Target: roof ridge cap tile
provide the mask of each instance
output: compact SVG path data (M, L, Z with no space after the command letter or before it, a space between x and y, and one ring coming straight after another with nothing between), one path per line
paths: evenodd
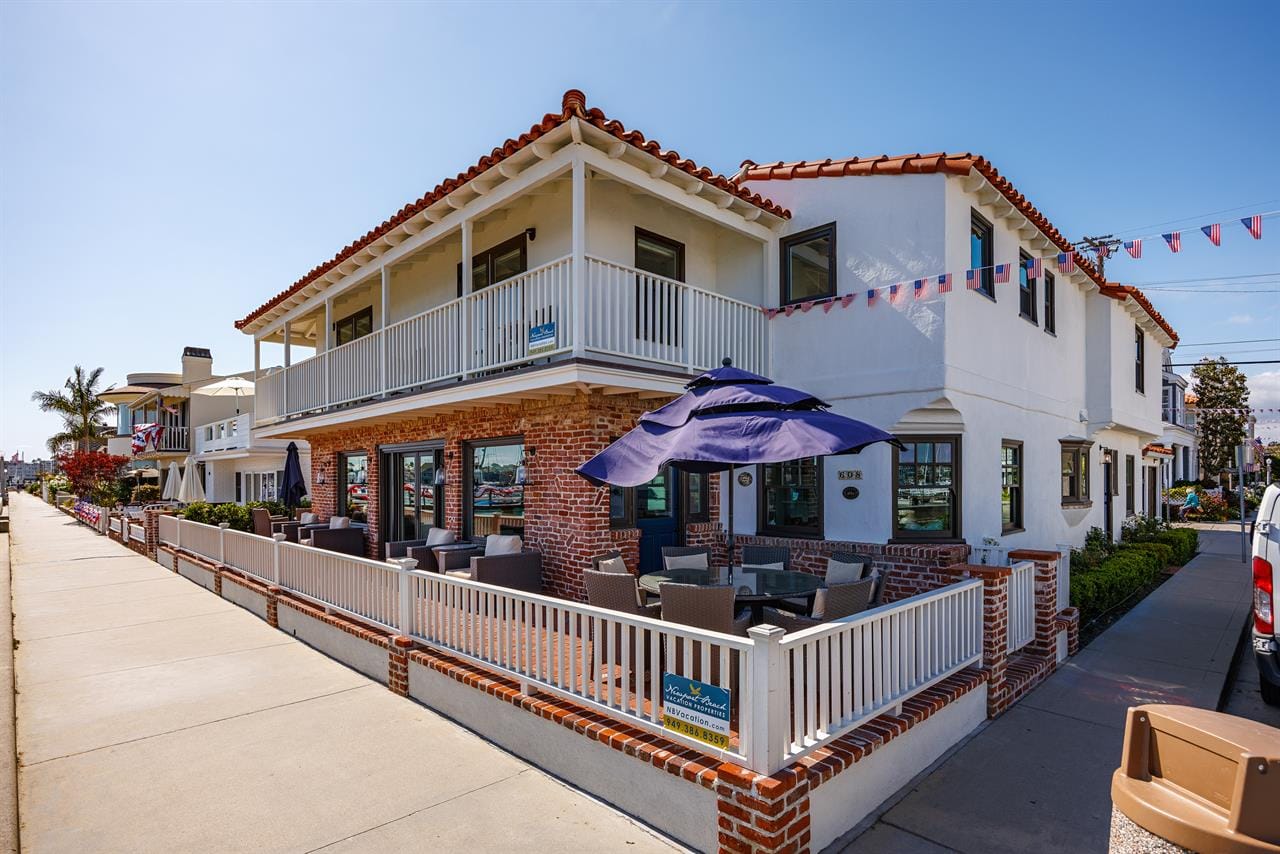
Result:
M340 250L328 261L314 267L291 285L235 323L235 328L242 329L268 311L381 238L393 229L556 128L575 117L645 152L657 157L695 177L769 213L784 219L791 218L791 212L756 192L740 186L734 181L681 156L673 150L664 150L656 140L648 139L638 130L627 130L620 120L611 119L598 107L586 107L586 95L580 89L569 89L563 95L561 113L545 113L542 120L517 137L507 139L463 172L442 181L415 201L406 204L380 224Z

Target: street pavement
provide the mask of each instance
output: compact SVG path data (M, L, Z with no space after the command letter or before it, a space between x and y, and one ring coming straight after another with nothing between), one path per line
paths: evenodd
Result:
M1143 703L1170 703L1217 709L1251 605L1251 572L1240 560L1239 534L1221 530L1201 530L1201 553L1015 706L980 731L887 810L870 829L842 847L846 853L963 851L969 854L1102 851L1107 849L1110 815L1110 778L1120 759L1126 708ZM1240 669L1257 681L1247 660Z
M14 499L11 556L16 657L19 814L23 851L333 851L440 850L672 851L676 846L619 812L575 790L447 720L267 626L254 616L24 495Z

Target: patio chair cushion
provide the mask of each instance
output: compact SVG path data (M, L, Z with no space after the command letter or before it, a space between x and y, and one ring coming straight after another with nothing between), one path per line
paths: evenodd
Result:
M490 556L512 554L519 554L523 549L522 538L518 535L507 535L491 534L486 538L484 556Z
M450 530L441 528L431 527L428 532L425 541L426 546L446 545L455 542L455 534Z
M463 570L450 570L445 573L448 576L465 579L471 579L472 575L471 571L469 569Z
M318 515L313 512L305 512L300 515L299 522L304 525L313 524L318 523Z
M333 530L346 529L350 528L350 518L345 516L334 516L329 519L329 529Z
M780 561L774 563L753 565L747 564L743 564L742 569L745 571L783 571L785 567L784 563Z
M826 575L825 580L828 585L859 581L865 576L869 567L868 563L863 561L851 562L840 561L835 558L828 558Z
M603 559L597 561L598 572L622 574L629 574L625 561L621 556Z
M667 556L663 556L664 568L669 570L676 569L688 569L705 570L709 568L708 554L704 553L694 554L695 555Z

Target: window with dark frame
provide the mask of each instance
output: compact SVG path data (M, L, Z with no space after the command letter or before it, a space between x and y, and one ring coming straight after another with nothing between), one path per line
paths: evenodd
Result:
M634 267L657 278L644 275L636 275L636 336L641 339L676 346L680 345L681 312L682 302L677 288L664 279L683 282L685 277L685 244L636 227L634 241Z
M1022 487L1023 467L1023 443L1015 440L1003 440L1001 448L1001 475L1002 493L1001 497L1002 533L1006 534L1024 529L1023 516L1023 491Z
M1135 514L1135 469L1136 463L1134 455L1125 455L1125 475L1126 479L1125 490L1125 499L1126 515L1131 516Z
M1044 322L1043 327L1045 332L1056 334L1056 281L1053 273L1046 271L1044 275Z
M1019 252L1019 292L1020 316L1027 319L1033 323L1037 323L1036 279L1032 278L1026 264L1032 260L1030 255L1024 251Z
M1060 440L1061 452L1061 502L1063 506L1090 506L1090 468L1089 463L1091 442L1081 441Z
M971 209L970 268L978 270L979 285L977 291L995 300L994 279L994 233L992 224L976 211Z
M491 285L527 271L527 236L522 232L516 236L474 255L472 261L472 292L477 292ZM457 267L457 295L462 297L462 266L460 261Z
M820 458L811 457L782 463L766 464L759 466L757 482L758 514L758 531L763 534L821 538L823 528L822 463Z
M333 323L334 338L334 346L340 346L368 335L373 331L372 306L368 306Z
M710 521L710 485L711 475L705 473L691 472L682 473L684 488L682 505L685 523L702 523Z
M910 436L900 437L903 447L893 449L893 537L897 540L944 540L959 539L961 532L960 479L961 475L960 436Z
M1145 336L1140 326L1135 326L1135 390L1141 393L1145 393Z
M369 499L368 490L368 453L362 451L356 452L339 453L337 460L338 492L337 498L338 515L349 517L352 522L366 523Z
M780 301L782 305L835 296L837 283L836 254L836 224L832 222L783 239L780 244L781 276L781 290Z
M474 441L464 443L464 483L463 487L464 507L463 532L466 537L486 536L490 534L522 534L524 529L525 493L525 448L522 436L499 439Z

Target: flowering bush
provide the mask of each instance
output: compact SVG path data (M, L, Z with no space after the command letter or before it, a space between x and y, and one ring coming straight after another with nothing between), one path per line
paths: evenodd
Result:
M114 483L121 471L130 462L127 457L97 452L79 450L69 453L59 454L56 458L59 467L69 481L70 489L77 497L87 498L98 492L98 498L102 498L104 493L114 493Z
M1195 510L1189 509L1184 511L1184 518L1189 520L1206 521L1227 521L1230 515L1230 506L1227 501L1222 495L1204 491L1200 491L1200 508Z

